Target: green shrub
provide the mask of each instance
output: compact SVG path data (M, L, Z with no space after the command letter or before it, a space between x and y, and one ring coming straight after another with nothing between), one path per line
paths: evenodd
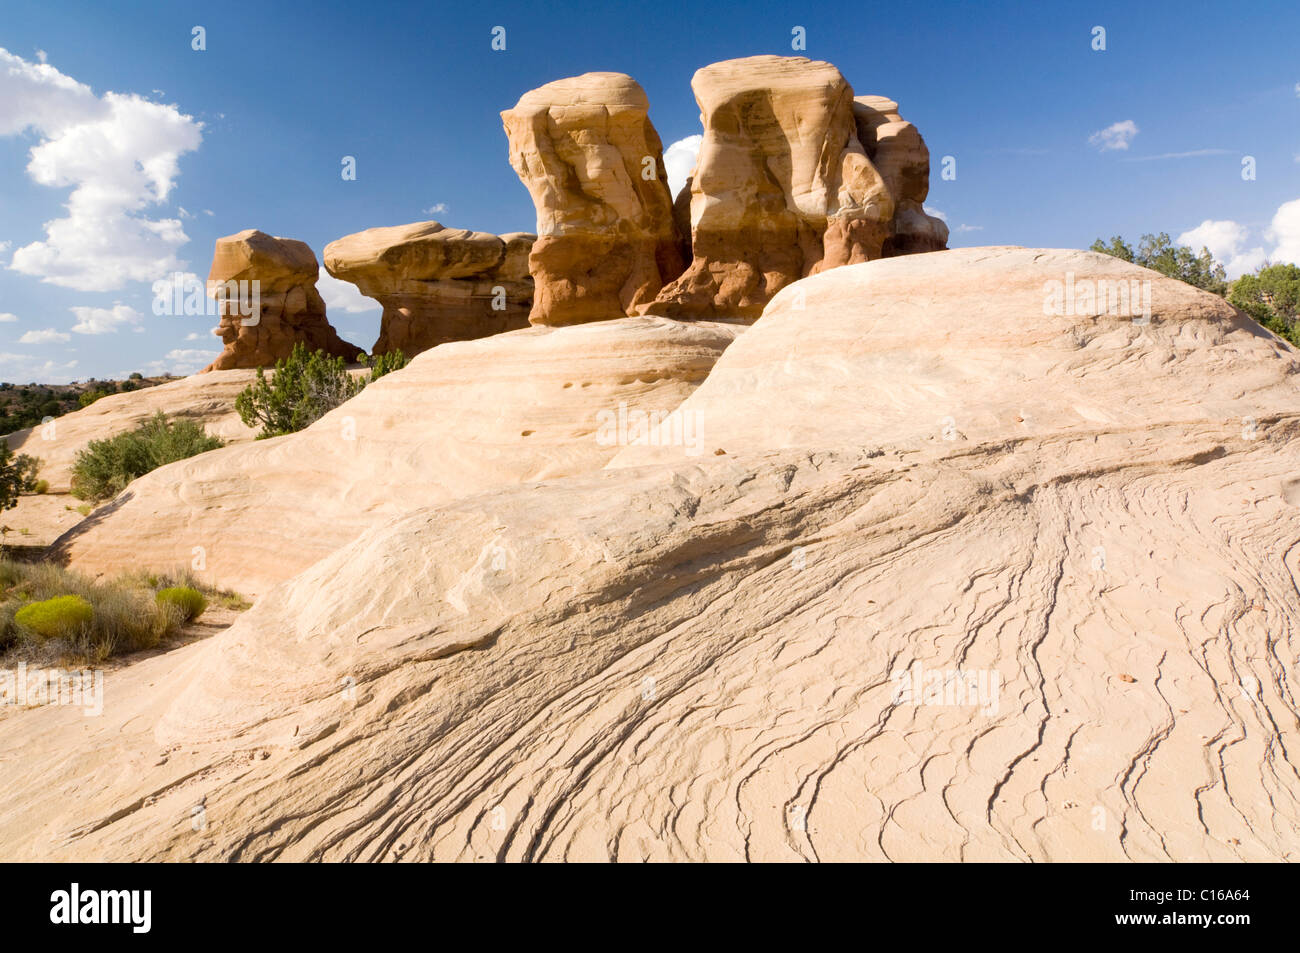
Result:
M162 589L156 593L155 600L159 605L168 604L176 606L181 612L186 622L193 621L200 617L207 607L207 600L201 592L189 586L177 586Z
M58 638L70 639L75 637L84 629L89 627L94 617L94 609L90 602L78 595L63 595L26 605L17 611L13 618L17 625L32 632L45 639Z
M81 393L77 398L78 406L84 408L89 406L98 400L104 397L109 396L110 392L99 388L95 388Z
M50 485L47 480L41 479L34 482L32 488L32 492L39 495L48 494Z
M169 420L161 411L134 430L101 440L92 441L77 455L72 472L71 493L78 498L97 502L115 496L133 480L161 466L223 446L223 440L208 435L200 425L188 420Z
M238 395L235 406L245 426L261 428L258 439L278 436L302 430L361 391L368 383L404 366L408 361L399 349L377 357L367 378L354 377L349 373L346 362L340 357L333 358L319 350L310 353L304 344L297 343L288 358L278 360L269 382L260 366L257 371L257 380ZM364 353L357 353L359 363L367 365L369 360Z

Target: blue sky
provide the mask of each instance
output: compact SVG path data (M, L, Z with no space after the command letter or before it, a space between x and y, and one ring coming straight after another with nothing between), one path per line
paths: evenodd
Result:
M761 53L791 54L791 29L805 27L808 57L834 62L859 93L894 97L927 139L934 169L929 202L951 225L951 246L998 244L1084 248L1097 236L1163 231L1205 241L1240 272L1265 258L1300 259L1300 5L1293 0L1256 3L568 3L145 2L129 3L5 0L0 21L0 312L0 380L55 382L147 372L196 370L220 348L208 316L154 316L150 281L178 269L207 276L214 239L249 227L304 240L320 255L328 241L363 228L425 220L497 233L535 227L530 197L511 169L498 113L538 84L592 70L626 71L643 84L664 146L701 131L689 81L695 69L717 60ZM378 309L345 288L325 286L332 324L366 348L377 335ZM956 180L940 181L937 163L945 155L956 157ZM506 27L506 51L491 50L492 27ZM340 177L344 155L357 157L356 181ZM195 25L206 30L206 51L190 48ZM1092 50L1094 26L1105 27L1106 51ZM1241 176L1246 156L1254 159L1255 178Z

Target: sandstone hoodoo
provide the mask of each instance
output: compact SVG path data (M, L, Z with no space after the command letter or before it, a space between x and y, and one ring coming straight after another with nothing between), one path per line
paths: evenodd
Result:
M649 101L641 87L626 74L598 72L556 81L524 94L515 107L502 113L512 165L528 189L536 206L538 239L531 249L529 265L536 287L530 319L533 324L564 325L637 314L683 269L681 238L674 224L661 142L648 116Z
M533 299L533 282L528 269L528 256L537 236L526 233L494 234L449 228L433 221L398 226L374 228L340 238L326 246L323 257L326 270L335 277L355 284L362 294L375 298L383 307L380 336L372 350L377 354L400 350L409 357L445 342L475 339L527 326Z
M859 139L872 162L881 174L895 202L894 218L882 250L883 257L943 250L947 247L948 227L942 220L925 212L923 205L929 190L929 152L919 131L901 116L896 102L881 96L858 96L852 104Z
M821 270L918 249L921 242L893 242L897 214L913 229L915 195L923 197L928 180L928 153L913 127L902 122L883 130L880 169L860 139L852 87L832 64L799 57L758 56L712 64L696 72L692 82L704 125L704 136L691 186L692 262L684 274L661 291L648 313L691 318L722 315L757 319L767 301L785 285ZM930 242L929 251L944 247L944 239ZM895 117L881 112L879 126Z
M278 359L288 357L296 343L351 361L363 350L341 339L327 320L325 304L315 286L320 272L315 254L305 242L276 237L251 229L217 240L208 284L223 294L218 298L221 315L216 332L226 347L205 371L272 366Z

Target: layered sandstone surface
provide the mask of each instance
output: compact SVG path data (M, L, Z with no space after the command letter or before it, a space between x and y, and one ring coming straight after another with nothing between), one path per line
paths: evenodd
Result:
M0 715L0 841L10 859L707 860L1295 860L1300 839L1300 719L1291 683L1300 646L1300 485L1292 465L1300 446L1297 352L1211 296L1087 253L998 248L877 260L809 278L802 311L783 293L685 404L722 453L491 488L378 524L269 594L221 636L110 674L104 716L91 720L67 705ZM1101 279L1151 281L1151 318L1096 313L1076 291ZM1052 307L1053 282L1070 280L1072 312Z
M341 339L327 320L325 304L315 286L320 273L316 258L309 246L300 241L275 237L251 228L217 240L208 282L217 292L220 320L214 333L221 338L225 348L205 371L268 367L288 356L297 343L353 362L361 349Z
M660 139L648 117L649 102L642 88L626 74L600 72L556 81L524 94L514 108L501 113L509 144L510 162L531 195L536 209L538 239L531 249L529 268L536 284L531 319L533 324L561 325L600 320L638 313L683 269L681 238L674 223Z
M161 569L190 562L195 546L204 549L206 578L251 596L265 592L371 527L412 510L497 485L551 478L599 469L619 451L621 409L667 414L694 389L743 327L720 323L684 324L660 318L629 318L562 330L539 326L475 341L452 343L422 354L408 366L368 385L362 393L300 433L217 450L158 469L131 484L119 498L55 542L54 555L91 574L114 572L124 566Z
M376 355L400 349L407 357L449 341L476 339L527 326L533 299L533 283L528 271L528 256L536 236L524 233L496 235L446 227L435 221L390 227L372 228L334 241L324 249L324 266L332 276L354 283L362 293L379 301L383 308L380 335L372 350Z

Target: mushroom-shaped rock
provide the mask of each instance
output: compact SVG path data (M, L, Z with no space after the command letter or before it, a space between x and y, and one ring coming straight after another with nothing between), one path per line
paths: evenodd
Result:
M291 353L294 345L301 342L309 348L354 361L361 349L341 339L327 320L325 303L316 288L319 268L315 255L305 242L271 236L258 230L250 229L217 240L209 278L209 291L218 299L219 325L213 332L223 340L224 350L204 371L270 366Z
M501 113L509 144L511 163L530 193L536 206L538 240L532 247L529 265L536 286L530 321L535 324L560 325L620 317L640 312L682 269L681 238L674 224L661 142L648 117L648 99L638 83L626 74L598 72L556 81L524 94L514 108Z
M400 349L408 357L446 342L480 338L527 326L533 299L533 283L528 273L528 255L536 236L527 233L493 234L446 227L435 221L374 228L340 238L326 246L324 257L325 269L335 277L355 284L362 294L375 298L383 307L380 336L373 349L376 354Z

